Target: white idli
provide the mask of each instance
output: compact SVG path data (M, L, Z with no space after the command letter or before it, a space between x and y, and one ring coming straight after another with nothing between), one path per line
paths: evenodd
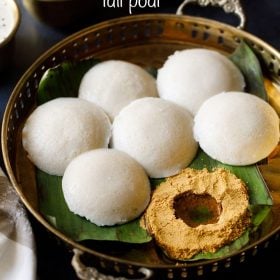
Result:
M240 92L225 92L212 97L203 103L195 118L194 132L196 140L198 141L202 149L211 157L226 164L235 165L247 165L255 163L265 158L271 153L278 143L279 139L279 119L276 112L270 105L261 99L253 95Z
M243 91L245 84L243 76L237 67L225 56L215 51L203 49L189 49L187 50L177 51L167 59L162 68L158 71L157 84L159 96L164 99L172 101L186 108L194 115L195 115L201 105L205 100L214 95L226 91Z
M112 131L112 147L123 151L127 153L139 162L144 168L150 177L157 178L170 176L176 174L184 168L191 162L195 155L197 150L197 144L193 136L193 120L191 114L183 108L171 102L158 98L154 98L150 97L136 100L131 103L121 111L114 121Z
M62 187L64 196L69 209L76 214L84 217L99 226L108 226L125 223L137 217L144 211L150 200L150 182L143 168L132 158L123 152L112 149L98 149L83 153L74 159L68 166L65 171L62 181Z
M112 121L117 114L118 114L121 109L132 101L139 98L146 97L158 97L155 78L146 71L137 65L128 62L116 60L110 60L98 64L91 68L84 76L81 82L79 90L79 97L95 103L102 107L109 116Z
M111 125L109 119L103 110L99 107L90 102L76 98L58 98L37 107L32 113L27 120L22 131L22 143L24 148L27 152L30 159L38 168L52 175L63 175L64 171L66 167L72 159L81 153L91 149L99 148L108 146L111 133Z

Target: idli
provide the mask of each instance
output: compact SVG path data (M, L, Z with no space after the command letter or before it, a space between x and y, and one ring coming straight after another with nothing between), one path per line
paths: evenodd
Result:
M154 178L158 178L170 176L176 174L184 168L191 162L195 155L197 150L197 144L193 136L193 119L190 113L183 108L171 102L158 98L148 97L134 101L124 108L115 119L113 123L112 134L112 147L127 153L139 162L144 168L150 177Z
M247 165L255 163L265 158L271 153L278 143L279 139L279 119L277 114L269 104L256 96L250 94L239 92L226 92L214 96L203 103L195 118L194 133L196 139L199 143L201 147L208 155L217 160L230 165Z
M66 167L72 159L81 153L91 149L107 147L111 134L111 125L109 119L103 110L98 106L88 101L76 98L58 98L37 107L31 114L26 121L22 133L22 143L25 150L26 150L31 161L40 169L51 175L63 175L64 171Z
M123 152L112 149L96 149L82 154L75 158L66 168L62 181L62 187L64 196L69 209L76 214L84 217L99 226L108 226L125 223L137 217L144 211L150 200L150 182L143 168L132 158Z
M139 98L146 97L158 97L155 78L146 71L137 65L128 62L117 60L109 60L100 63L91 68L84 76L81 82L79 90L79 97L95 103L102 107L109 116L112 121L117 114L118 114L121 109L132 101Z
M167 59L162 68L158 70L157 84L159 96L164 99L172 101L186 108L194 115L195 115L201 105L205 100L214 95L226 91L243 91L245 84L243 76L237 67L225 56L215 51L203 49L189 49L187 50L177 51Z

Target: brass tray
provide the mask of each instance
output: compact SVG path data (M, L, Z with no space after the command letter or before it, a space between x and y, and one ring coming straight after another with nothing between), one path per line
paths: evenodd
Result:
M258 236L240 251L226 258L208 261L186 262L173 262L164 257L153 243L138 245L121 244L110 242L89 242L77 243L66 236L48 223L40 213L38 209L37 192L35 178L34 167L28 160L21 144L21 135L22 127L27 117L36 105L36 95L39 82L46 69L57 65L66 60L78 60L92 56L102 59L121 59L133 62L143 66L160 67L168 55L179 49L198 47L214 49L227 54L232 52L242 40L246 41L259 56L265 76L270 102L280 114L280 54L266 43L250 34L230 26L213 21L195 17L159 14L146 14L148 15L132 16L112 20L92 26L72 35L54 46L41 56L28 70L22 77L16 86L9 100L4 116L2 131L2 146L4 161L10 180L27 208L45 228L67 243L71 248L75 248L85 253L84 261L108 273L116 275L124 275L128 277L139 277L139 268L145 268L154 274L155 279L183 279L193 275L203 275L220 270L245 261L245 259L255 255L260 249L264 248L273 240L279 238L280 222L280 187L278 183L280 176L280 152L274 154L273 158L269 160L267 165L260 167L270 190L274 201L269 227L261 229Z

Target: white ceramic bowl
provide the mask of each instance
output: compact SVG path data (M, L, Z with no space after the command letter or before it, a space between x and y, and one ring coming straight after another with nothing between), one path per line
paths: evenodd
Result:
M18 29L20 21L20 12L18 7L14 0L0 0L0 70L2 70L7 64L12 55L13 43L13 39Z

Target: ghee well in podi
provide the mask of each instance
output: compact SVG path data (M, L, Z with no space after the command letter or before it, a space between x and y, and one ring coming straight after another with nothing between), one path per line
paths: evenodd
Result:
M219 168L209 173L206 169L198 170L187 168L177 175L169 178L158 186L154 192L150 203L144 215L144 225L159 245L170 258L183 260L191 258L201 252L216 252L218 249L240 237L250 224L249 199L245 184L233 174L225 169Z

